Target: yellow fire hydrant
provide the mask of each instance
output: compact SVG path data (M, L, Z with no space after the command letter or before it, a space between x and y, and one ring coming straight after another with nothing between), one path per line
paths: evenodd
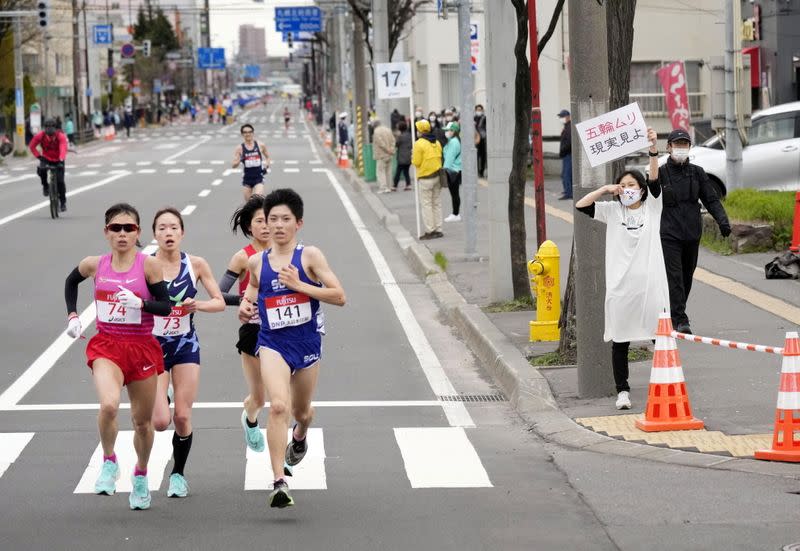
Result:
M555 243L547 239L540 247L533 260L528 262L528 270L531 277L531 286L535 291L536 298L537 320L530 322L530 341L558 341L560 337L560 331L558 325L561 313L560 298L560 253Z

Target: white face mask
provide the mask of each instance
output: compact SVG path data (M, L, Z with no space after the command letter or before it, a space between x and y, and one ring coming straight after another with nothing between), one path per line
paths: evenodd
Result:
M673 147L671 154L672 159L676 162L681 163L688 159L690 148L679 148Z
M559 119L562 124L564 124L568 121L567 120L565 117L562 117L560 118Z
M641 189L627 188L622 191L619 197L622 204L627 207L632 205L636 203L641 200L642 193Z
M430 115L429 120L431 123L435 123L437 119L437 117L435 116L431 116Z
M451 139L453 137L454 133L451 131L447 131L446 130L445 135L447 139Z

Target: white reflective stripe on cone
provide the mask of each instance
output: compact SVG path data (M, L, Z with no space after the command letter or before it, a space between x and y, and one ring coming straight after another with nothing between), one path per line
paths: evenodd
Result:
M656 337L655 350L677 350L677 345L675 338L665 336L657 335Z
M781 373L800 373L800 356L784 356L782 364Z
M682 369L681 367L656 367L651 370L650 384L667 384L680 383L685 381Z
M790 410L800 410L800 392L779 392L777 402L777 409ZM790 411L787 415L793 415Z

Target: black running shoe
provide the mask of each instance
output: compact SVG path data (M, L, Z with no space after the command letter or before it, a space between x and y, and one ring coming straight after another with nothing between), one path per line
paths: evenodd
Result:
M271 508L283 508L294 505L294 501L290 494L288 484L282 479L274 482L273 490L269 495L269 503Z
M305 456L308 448L307 443L307 437L300 441L296 440L294 436L294 427L292 433L292 441L287 446L285 453L285 461L288 466L292 467L297 465Z

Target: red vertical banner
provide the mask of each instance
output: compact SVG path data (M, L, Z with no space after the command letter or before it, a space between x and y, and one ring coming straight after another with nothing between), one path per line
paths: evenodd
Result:
M690 111L688 99L688 93L685 71L683 62L674 62L663 67L656 72L664 90L666 106L673 130L679 128L689 131L690 127Z

